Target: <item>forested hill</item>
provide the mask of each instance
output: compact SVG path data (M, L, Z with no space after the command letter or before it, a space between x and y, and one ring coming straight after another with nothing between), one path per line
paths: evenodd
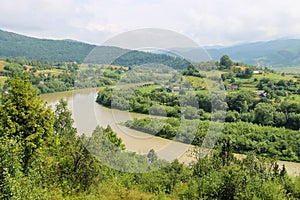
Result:
M83 62L88 55L97 46L76 41L68 40L61 40L39 39L25 36L10 32L0 30L0 57L24 57L28 59L44 60L58 62ZM213 60L219 60L222 55L227 54L235 61L256 65L272 67L293 66L300 66L300 39L288 39L284 40L276 40L265 42L247 43L239 45L223 47L209 47L205 48ZM97 62L107 61L107 58L113 55L123 55L119 58L113 60L114 64L125 65L125 66L140 65L150 63L156 63L165 64L174 68L179 69L185 68L188 63L184 60L169 55L161 54L157 54L139 51L132 51L115 47L102 46L98 49L101 53L93 57L90 56L88 61ZM191 54L198 51L198 49L192 49L188 52Z
M0 57L25 57L29 59L45 60L50 61L59 61L68 62L72 61L81 62L95 46L79 42L75 42L66 40L59 40L39 39L25 36L13 33L0 30Z
M104 46L100 46L92 45L80 42L68 40L60 40L38 39L0 30L0 57L24 57L28 59L45 60L55 62L77 62L81 63L84 61L91 63L98 63L115 64L124 66L141 65L149 63L157 63L166 65L178 69L186 68L189 63L185 60L167 55L138 51L133 51L116 47Z

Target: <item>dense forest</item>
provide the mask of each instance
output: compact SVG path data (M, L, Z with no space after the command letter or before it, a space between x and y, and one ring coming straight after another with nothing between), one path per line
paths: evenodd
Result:
M0 105L0 149L0 195L1 199L296 199L300 198L300 177L290 178L287 174L284 166L279 166L274 160L258 160L251 152L244 160L238 160L233 157L233 141L229 138L223 138L220 142L220 146L207 157L200 159L189 165L184 165L176 160L170 163L157 159L156 153L152 150L145 156L132 153L126 151L121 139L109 128L96 127L91 137L77 135L76 130L72 125L71 113L67 108L66 102L62 100L56 106L53 111L45 105L38 95L38 91L34 89L27 75L10 77L5 83L7 90L1 97ZM137 173L144 169L143 173ZM198 157L196 151L194 156Z
M101 64L110 64L124 66L130 66L147 64L152 63L159 63L167 65L177 69L184 69L189 62L184 59L163 54L155 54L147 52L131 50L108 46L98 46L70 40L59 40L39 39L25 36L0 30L0 57L6 57L11 58L20 57L32 60L39 60L55 62L69 62Z
M17 34L0 30L0 57L24 57L28 59L32 59L48 61L52 61L59 62L57 61L66 62L82 62L84 59L95 46L79 42L63 40L38 39Z

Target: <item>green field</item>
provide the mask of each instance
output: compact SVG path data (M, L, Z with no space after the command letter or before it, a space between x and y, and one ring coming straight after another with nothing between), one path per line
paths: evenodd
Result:
M300 66L296 66L298 67L282 67L274 68L275 71L279 73L283 73L293 75L300 75Z
M194 89L205 89L207 87L206 84L205 80L202 78L191 76L185 76L184 78L184 82L185 81L189 82Z

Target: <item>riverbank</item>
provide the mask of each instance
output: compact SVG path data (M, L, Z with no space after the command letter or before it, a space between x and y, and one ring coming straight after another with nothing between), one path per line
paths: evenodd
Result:
M122 140L125 145L127 150L141 154L147 154L153 148L159 157L160 158L170 161L177 159L182 162L188 163L195 159L190 155L190 145L189 145L165 139L130 129L120 125L119 124L128 120L131 120L135 118L139 118L152 117L149 115L136 113L132 113L127 111L116 110L107 108L96 103L95 101L98 91L104 88L102 86L101 88L85 89L63 92L41 95L41 98L49 105L53 106L62 98L66 100L69 108L72 112L72 116L74 120L74 124L80 134L92 135L91 134L97 125L104 127L110 126Z
M117 133L118 137L122 138L127 150L141 154L147 154L150 149L154 149L158 154L159 158L171 161L177 158L179 161L187 163L195 160L191 155L192 146L190 145L177 142L141 132L127 128L118 124L136 118L144 118L150 115L134 113L118 110L113 110L100 105L95 102L98 91L106 87L99 87L101 88L84 89L62 92L41 95L42 99L49 103L47 105L55 105L61 98L65 99L68 103L69 108L72 112L74 121L79 134L85 133L86 135L90 135L97 125L105 127L108 125ZM281 167L284 163L289 175L295 176L300 174L300 163L296 163L283 161L278 161Z

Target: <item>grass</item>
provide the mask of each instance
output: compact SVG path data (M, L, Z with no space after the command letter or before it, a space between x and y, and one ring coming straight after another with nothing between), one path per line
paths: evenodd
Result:
M300 66L296 66L294 67L285 67L275 68L274 70L279 73L283 73L293 75L300 75Z
M163 194L155 194L147 192L142 191L142 189L134 188L129 189L124 186L120 184L115 180L111 180L109 181L105 181L99 184L99 186L92 188L89 193L82 192L74 193L70 192L69 194L63 194L63 192L59 190L51 189L34 188L33 195L32 193L32 197L29 190L28 194L30 195L31 199L43 196L41 199L58 200L100 200L98 199L105 200L117 200L121 199L128 200L141 200L164 199L178 199L177 197L169 195Z
M128 70L128 67L115 65L101 64L92 64L93 67L92 68L93 68L96 69L100 68L101 69L111 68L116 69L122 68L123 69ZM91 67L89 67L89 64L80 64L79 66L80 70L86 70L91 68Z
M54 75L55 76L57 76L63 73L63 70L59 69L53 69L49 70L39 70L35 72L35 75L40 75L38 74L45 73L43 74L47 73L50 73Z
M290 80L297 81L297 79L292 76L289 75L283 76L279 74L267 73L263 74L258 74L254 75L250 78L248 79L235 77L235 83L232 85L240 83L241 85L239 89L242 90L250 91L254 91L258 90L256 86L258 86L257 85L261 79L267 78L275 82L277 82L280 80L284 80L288 81ZM228 84L228 80L226 80L225 83L227 82ZM254 80L257 79L257 81Z
M292 103L299 103L300 101L300 96L298 95L290 95L286 97L280 97L281 100L285 100Z
M7 78L8 77L2 76L0 76L0 86L4 84L4 83Z
M264 78L269 78L271 80L279 82L277 81L281 80L291 80L291 79L295 81L297 81L297 79L292 77L293 76L283 76L279 74L270 73L266 73L262 75L255 75L252 77L259 79L257 80Z
M184 79L185 81L189 82L194 89L199 89L206 88L206 84L204 79L202 78L191 76L185 76Z
M4 67L7 63L5 61L1 61L0 59L0 71L4 71Z
M141 87L137 90L140 90L142 92L150 92L156 89L157 88L162 86L159 85L150 85L152 86Z

